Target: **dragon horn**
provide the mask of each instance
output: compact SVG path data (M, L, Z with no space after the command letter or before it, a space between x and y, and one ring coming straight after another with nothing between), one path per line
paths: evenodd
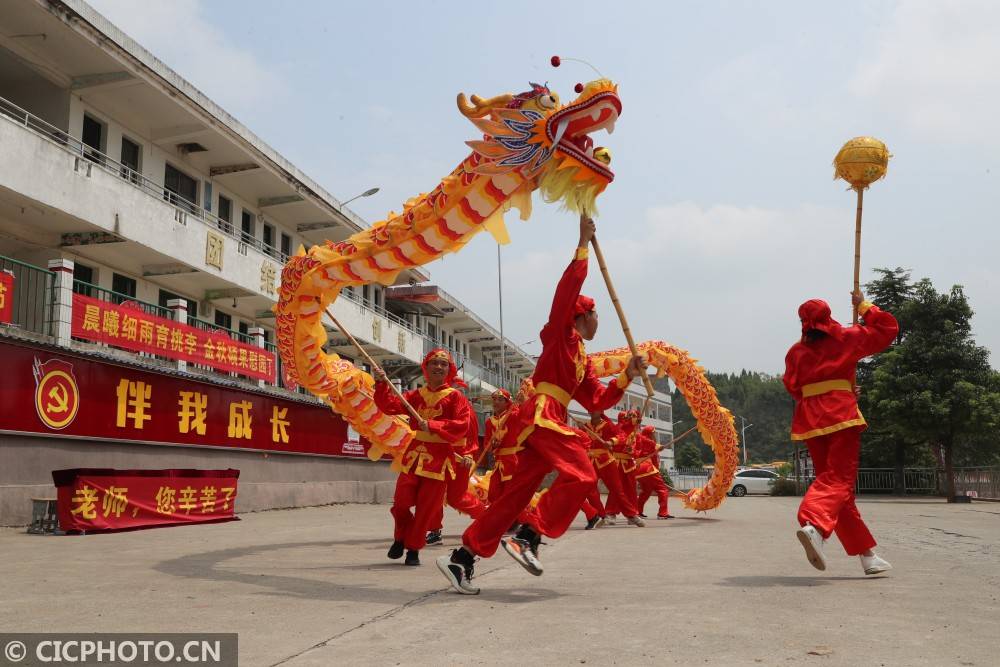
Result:
M514 95L506 94L487 99L483 99L476 95L471 95L471 103L466 97L464 93L459 93L457 97L457 105L460 112L465 116L469 118L481 118L489 114L491 109L506 105L514 99Z

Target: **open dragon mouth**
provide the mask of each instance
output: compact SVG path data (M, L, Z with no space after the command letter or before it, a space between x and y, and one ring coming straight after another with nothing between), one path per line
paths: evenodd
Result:
M600 130L606 130L609 134L613 133L615 125L622 108L621 102L616 92L602 85L604 90L595 94L586 89L578 100L559 110L547 119L545 131L554 148L572 156L592 170L611 181L615 176L605 163L594 158L594 142L590 135Z

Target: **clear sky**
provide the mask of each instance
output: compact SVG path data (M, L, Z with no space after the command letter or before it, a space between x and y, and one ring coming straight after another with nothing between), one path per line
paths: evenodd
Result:
M974 310L977 342L1000 351L1000 38L1000 2L586 2L274 2L253 0L91 0L91 4L342 200L376 185L381 192L350 207L373 222L410 197L429 190L464 158L477 131L455 109L457 91L488 96L527 89L527 81L547 82L567 100L575 83L596 77L581 64L548 65L552 54L586 59L619 84L624 110L613 135L598 134L594 140L613 149L616 180L599 200L598 233L636 340L663 339L687 348L711 370L780 372L787 347L797 338L796 306L809 297L827 298L840 321L850 321L855 196L832 178L831 160L844 141L859 134L880 137L894 154L887 179L873 185L865 197L862 281L872 278L871 268L904 266L944 290L964 284ZM576 219L537 199L531 221L507 220L514 242L502 250L506 333L533 354L552 290L575 245ZM460 252L428 266L433 280L490 320L497 321L496 244L484 233ZM622 345L624 340L594 261L585 291L597 297L603 324L591 351Z

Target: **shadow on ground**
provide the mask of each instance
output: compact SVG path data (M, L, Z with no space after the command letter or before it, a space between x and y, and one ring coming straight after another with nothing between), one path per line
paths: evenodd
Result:
M882 577L861 576L855 577L840 576L836 577L810 576L739 576L724 578L716 585L745 588L794 587L810 587L826 585L836 581L859 581L877 579Z

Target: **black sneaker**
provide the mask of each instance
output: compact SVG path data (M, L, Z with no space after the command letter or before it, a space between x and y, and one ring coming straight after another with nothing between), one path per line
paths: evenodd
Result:
M419 551L415 550L407 550L404 565L411 566L418 566L421 564L419 558Z
M586 525L585 530L591 530L598 526L602 519L601 515L596 515L587 521Z
M404 553L404 546L403 541L394 541L388 551L387 556L390 559L398 559L402 557Z
M454 590L461 594L470 595L480 594L480 589L471 585L470 581L473 576L475 557L464 548L453 550L452 554L439 557L435 560L437 566Z
M439 544L442 542L442 531L438 530L439 531L428 531L426 538L426 544L430 545Z
M543 572L543 567L538 557L538 548L541 542L541 536L526 524L520 530L517 535L509 540L501 540L502 545L509 555L530 573L535 576L540 576Z
M648 516L641 512L637 515L640 517L644 519L648 518Z

